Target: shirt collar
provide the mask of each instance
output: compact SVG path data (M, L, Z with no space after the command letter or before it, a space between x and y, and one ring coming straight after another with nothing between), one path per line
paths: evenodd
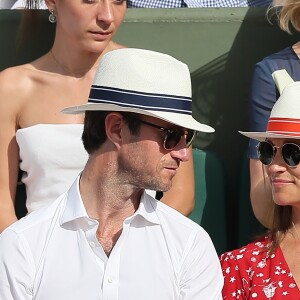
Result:
M74 224L83 229L88 229L98 223L89 217L84 206L80 193L79 188L80 174L70 188L67 194L66 204L62 215L60 221L61 226L73 225L74 228Z
M79 183L80 177L79 175L70 188L67 194L66 204L60 220L60 225L66 227L69 223L74 229L74 225L83 229L88 229L94 226L99 223L97 221L90 218L87 213L82 200L79 189ZM151 223L156 224L160 224L159 218L156 213L157 201L149 195L144 191L141 197L140 204L136 212L125 220L130 223L137 215L142 216L146 220Z
M151 223L156 224L160 224L160 221L157 215L156 210L157 204L157 200L152 197L149 195L144 191L144 192L141 197L140 204L137 210L134 214L134 215L126 219L127 221L131 221L135 217L138 215L143 217L146 220Z

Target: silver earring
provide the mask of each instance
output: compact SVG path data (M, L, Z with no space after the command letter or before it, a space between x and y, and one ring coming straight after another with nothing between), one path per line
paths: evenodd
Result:
M55 13L54 9L51 9L50 12L49 18L49 22L54 23L55 23L57 19Z

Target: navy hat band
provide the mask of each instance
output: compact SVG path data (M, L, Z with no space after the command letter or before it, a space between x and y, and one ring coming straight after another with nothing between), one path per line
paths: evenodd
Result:
M116 88L106 87L93 85L91 89L88 101L90 103L96 103L109 104L146 110L162 111L185 114L192 115L192 99L188 97L169 95L156 94L125 90Z

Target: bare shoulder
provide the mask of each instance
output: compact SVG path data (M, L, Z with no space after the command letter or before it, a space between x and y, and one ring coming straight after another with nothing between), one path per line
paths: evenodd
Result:
M2 97L3 92L4 94L8 92L13 94L17 92L20 93L20 87L24 92L24 89L29 88L28 83L30 83L31 78L31 74L33 70L33 68L31 64L24 64L26 65L22 65L8 68L0 72L0 95L1 99Z
M19 103L22 99L24 100L28 98L32 93L37 82L41 81L46 75L47 77L47 73L41 70L35 66L35 62L21 65L8 68L0 72L0 103L4 100L7 101L7 96L12 102L16 101Z
M34 79L36 71L34 73L34 67L30 64L22 65L8 68L0 72L0 115L3 117L8 118L16 120L25 103L30 100L32 93Z

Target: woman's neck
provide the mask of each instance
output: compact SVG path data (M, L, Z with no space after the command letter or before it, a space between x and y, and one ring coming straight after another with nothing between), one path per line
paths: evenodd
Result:
M102 56L106 53L110 51L121 47L121 46L111 41L107 46L101 53L97 53L84 51L77 51L75 50L69 51L67 47L60 47L61 43L55 43L51 49L48 54L50 63L55 66L55 70L64 75L75 77L83 77L92 70L97 68L100 60Z

